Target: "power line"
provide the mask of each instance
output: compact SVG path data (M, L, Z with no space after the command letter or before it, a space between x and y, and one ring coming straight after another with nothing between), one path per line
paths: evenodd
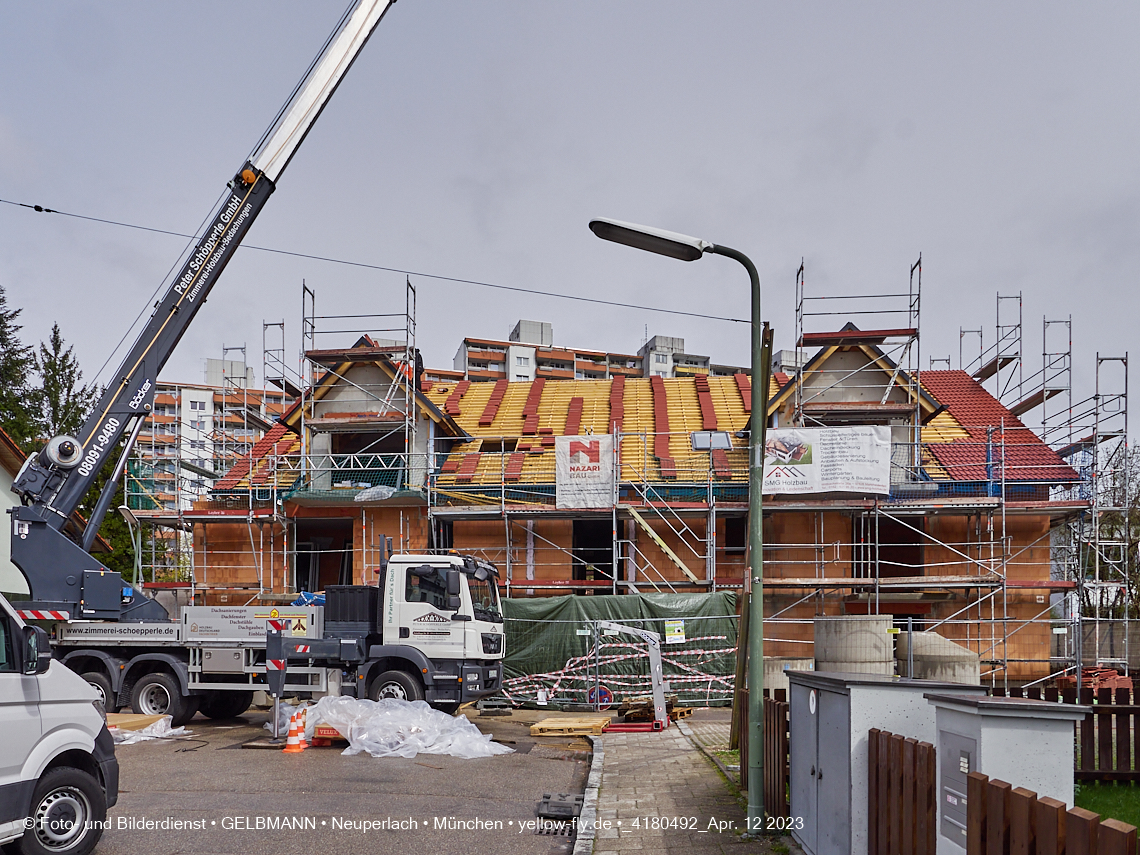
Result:
M738 323L751 323L748 319L726 317L659 307L525 288L457 277L453 277L338 258L247 244L242 244L239 248L367 269L415 276L440 281L515 292L560 299L719 321ZM190 239L195 239L199 236L52 209L41 206L0 199L0 203L26 208L43 213L48 213L125 228Z

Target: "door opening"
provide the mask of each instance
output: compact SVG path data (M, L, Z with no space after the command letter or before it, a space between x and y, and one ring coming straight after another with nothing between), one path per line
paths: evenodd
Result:
M612 521L608 519L593 520L574 520L572 536L573 576L574 581L608 581L613 579L613 538ZM593 593L592 589L575 589L575 593Z
M348 519L299 519L296 524L297 547L294 562L295 578L295 590L312 592L321 591L331 585L353 584L353 521Z

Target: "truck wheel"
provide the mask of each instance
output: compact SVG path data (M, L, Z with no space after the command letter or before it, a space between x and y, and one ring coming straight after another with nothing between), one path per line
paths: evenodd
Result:
M86 855L94 848L102 833L101 823L106 819L106 797L98 781L88 773L71 767L57 767L46 772L37 784L33 794L30 818L34 823L18 841L19 851L25 855Z
M110 680L103 672L97 671L84 672L81 677L98 692L105 712L110 713L117 713L120 709L116 702L116 695L113 691Z
M370 685L369 696L374 702L386 698L411 701L423 700L424 694L422 686L417 678L403 671L391 670L380 674Z
M131 694L131 706L135 713L142 715L170 715L172 718L171 727L179 727L189 722L197 711L199 702L198 696L182 696L177 680L169 674L158 672L143 675L135 685Z
M253 696L252 691L213 691L203 697L198 710L211 719L227 719L236 717L247 711L252 704Z

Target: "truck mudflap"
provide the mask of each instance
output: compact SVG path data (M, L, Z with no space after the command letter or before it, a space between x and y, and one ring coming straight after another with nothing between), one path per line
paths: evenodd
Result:
M107 807L110 808L116 804L119 790L119 767L115 753L113 739L105 724L95 739L93 757L98 765L102 778L105 791Z
M188 664L179 656L162 652L153 652L140 655L132 659L123 672L117 700L119 706L124 706L130 703L130 689L138 679L153 669L148 663L163 663L173 672L178 682L181 692L185 696L190 694Z
M83 648L68 651L64 653L57 647L55 651L60 660L72 670L81 674L90 668L77 668L73 663L79 660L94 659L102 663L104 672L110 681L112 690L117 699L118 694L122 686L122 680L125 666L129 659L112 655L102 650Z

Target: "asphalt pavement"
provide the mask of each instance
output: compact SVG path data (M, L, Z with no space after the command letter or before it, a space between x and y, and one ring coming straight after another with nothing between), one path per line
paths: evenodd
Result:
M121 774L119 803L112 809L96 855L153 855L157 853L209 853L219 855L300 855L398 851L403 855L484 852L525 855L571 852L572 842L561 829L552 834L535 827L535 804L546 793L583 793L589 769L590 746L587 740L568 737L530 737L529 725L540 713L517 712L508 717L470 716L482 730L515 749L514 753L473 760L422 754L413 759L343 756L340 748L311 748L299 755L242 746L265 736L266 712L251 711L239 719L217 722L198 716L187 726L191 737L118 746Z

